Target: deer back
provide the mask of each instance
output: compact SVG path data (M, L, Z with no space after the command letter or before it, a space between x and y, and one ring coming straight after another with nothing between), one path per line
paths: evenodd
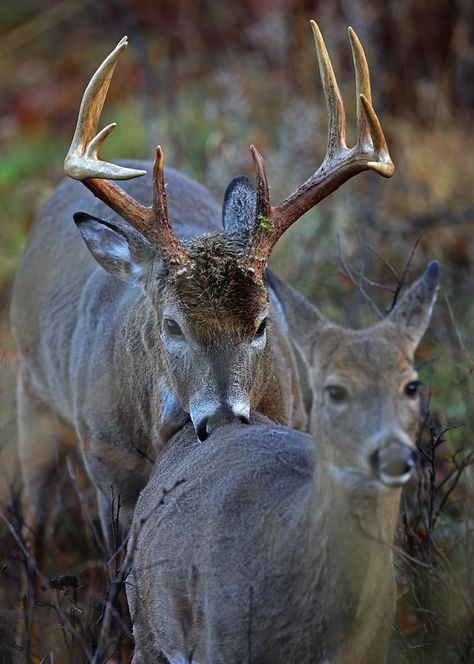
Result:
M135 642L134 664L152 664L162 652L171 663L247 662L281 664L294 660L300 664L346 663L357 664L382 664L386 655L395 599L391 567L391 544L400 491L380 485L374 490L373 476L356 487L333 479L313 440L304 434L256 418L251 426L227 425L217 430L203 445L196 442L189 428L177 434L166 448L136 506L128 549L131 568L127 589ZM381 535L393 528L386 540Z
M326 649L324 599L318 589L327 567L321 546L313 556L314 541L311 527L316 457L314 445L308 436L256 418L258 423L247 426L228 425L219 429L203 445L196 442L189 427L177 434L160 457L149 483L140 496L135 512L128 552L132 560L132 571L127 588L136 645L134 664L154 663L162 650L170 662L251 662L323 662ZM323 529L323 516L319 510L315 518Z

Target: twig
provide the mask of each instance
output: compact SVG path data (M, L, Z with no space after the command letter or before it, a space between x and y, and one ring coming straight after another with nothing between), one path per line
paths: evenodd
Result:
M397 283L399 281L399 277L396 271L393 267L383 255L381 254L370 245L366 243L365 247L370 251L378 258L379 258L391 273Z
M462 352L467 360L470 366L474 366L474 360L469 352L466 347L461 337L457 327L448 296L446 294L444 297L448 312L451 323L457 340Z
M421 236L416 239L413 247L409 257L406 263L401 276L398 280L397 286L395 290L394 296L390 307L388 312L392 311L396 304L401 291L405 284L407 275L411 265L412 261L421 238Z
M360 272L357 275L359 279L361 279L364 281L369 285L375 288L388 291L392 293L395 293L395 288L382 284L373 281Z
M79 501L82 515L90 529L95 544L103 556L105 556L105 547L94 525L80 488L78 482L71 458L68 456L66 459L66 466L74 489Z
M65 0L60 3L47 8L43 5L41 11L28 20L24 21L19 25L3 36L3 55L10 55L44 33L64 22L84 10L84 4L78 0Z
M464 462L462 462L460 466L456 466L457 473L455 477L453 482L444 496L434 516L434 523L437 520L449 497L457 485L463 471L467 467L473 463L474 459L474 452L472 452Z
M342 269L346 275L351 281L357 290L360 294L365 300L376 314L378 318L382 319L383 315L375 303L358 281L356 280L351 271L346 264L343 257L342 247L340 237L338 234L337 238L338 242L339 254L339 258L340 264Z

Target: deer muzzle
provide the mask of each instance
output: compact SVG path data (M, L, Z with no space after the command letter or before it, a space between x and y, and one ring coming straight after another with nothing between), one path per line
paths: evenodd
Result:
M379 447L370 455L370 463L378 479L387 486L392 487L402 486L410 479L416 466L417 457L415 450L405 444L395 440Z
M237 403L231 405L227 403L221 403L216 405L215 403L201 403L194 409L191 404L190 413L192 421L200 441L204 441L211 433L221 426L235 422L239 422L245 424L249 424L249 405Z

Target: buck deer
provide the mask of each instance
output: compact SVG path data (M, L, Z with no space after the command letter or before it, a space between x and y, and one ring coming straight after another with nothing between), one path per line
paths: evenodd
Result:
M144 175L149 163L109 164L98 159L98 149L115 125L109 125L96 135L99 119L114 69L128 42L124 37L95 73L84 94L74 137L64 164L67 174L83 182L99 201L74 181L64 181L47 201L37 219L15 282L12 306L13 327L20 358L18 393L20 453L24 483L23 496L25 520L35 537L34 552L39 553L50 499L48 476L57 456L57 426L64 428L61 438L77 435L88 474L97 490L102 527L110 542L111 486L120 497L122 522L127 526L137 497L149 474L149 461L189 416L201 441L218 425L232 419L247 422L251 407L278 422L302 429L307 424L299 386L297 362L275 298L266 282L265 264L277 240L299 217L352 176L369 169L389 178L393 169L381 127L371 105L369 73L363 50L354 32L349 29L356 74L358 121L358 139L354 149L345 146L345 113L333 71L320 31L312 24L329 116L328 151L320 168L279 206L271 207L263 160L255 148L251 148L257 175L257 190L243 176L233 180L227 189L222 210L203 187L172 169L163 170L163 153L158 146L152 176L124 183L122 189L112 181ZM225 231L218 231L221 215Z
M158 459L149 482L139 497L130 533L128 556L132 566L126 589L134 626L135 648L133 664L157 663L162 652L171 664L249 663L256 664L384 664L396 600L392 568L392 549L402 487L415 467L415 438L419 422L418 379L412 356L429 322L439 282L439 264L432 262L382 323L370 328L352 331L331 324L305 302L305 320L314 322L307 330L312 344L310 376L314 396L311 417L312 440L308 435L257 419L256 426L224 425L201 446L187 427L172 439Z

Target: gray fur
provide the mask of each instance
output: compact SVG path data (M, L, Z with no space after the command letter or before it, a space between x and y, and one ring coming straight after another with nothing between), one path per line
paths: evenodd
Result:
M231 664L250 661L255 664L383 664L386 659L396 601L392 554L402 484L409 478L419 423L419 397L404 389L418 377L413 367L412 313L417 312L427 325L436 295L438 277L430 267L407 293L420 293L420 297L404 297L400 303L400 317L364 330L347 330L331 324L302 300L299 312L294 301L285 307L289 329L305 320L304 329L298 328L301 346L308 354L308 377L312 398L309 436L272 424L256 415L251 426L223 426L202 444L197 443L189 426L177 434L162 453L136 506L128 551L133 565L127 589L136 646L133 664L153 664L162 650L172 661ZM380 472L380 459L387 458L397 468L389 478ZM344 387L347 398L332 400L333 387ZM285 296L283 284L275 285L279 297Z
M35 222L14 284L11 317L20 359L19 392L19 419L28 421L28 435L19 434L24 482L24 504L33 530L39 529L40 504L51 504L49 477L57 459L56 448L44 442L44 409L52 422L64 425L68 441L78 437L88 474L98 491L102 520L110 541L111 485L121 498L123 526L127 527L138 493L147 481L151 462L168 438L186 421L195 399L197 417L222 399L240 415L243 408L253 407L280 421L301 428L307 424L297 380L298 369L287 333L276 315L262 342L249 343L239 337L239 316L247 316L248 303L229 313L228 320L212 321L221 331L202 342L197 336L198 319L184 321L190 341L184 350L163 337L163 320L175 304L168 292L161 259L142 235L90 194L80 182L64 180L45 204ZM202 186L173 169L165 169L170 220L178 236L185 241L192 252L200 245L226 247L238 257L240 241L227 241L220 229L221 209ZM150 175L120 184L132 196L144 205L150 204L152 187ZM198 314L201 302L210 294L203 289L192 301ZM225 283L215 297L232 297L231 284ZM195 285L200 275L183 275L183 284ZM126 162L132 166L152 171L152 163ZM76 213L76 221L96 260L92 256L72 219ZM266 311L268 295L263 290L262 306ZM53 425L49 435L57 440ZM44 451L38 462L39 445ZM208 333L207 319L202 327Z
M86 213L75 213L74 220L87 246L98 263L110 274L131 283L144 284L157 257L157 252L139 232L131 226L121 220L115 223L107 222Z

